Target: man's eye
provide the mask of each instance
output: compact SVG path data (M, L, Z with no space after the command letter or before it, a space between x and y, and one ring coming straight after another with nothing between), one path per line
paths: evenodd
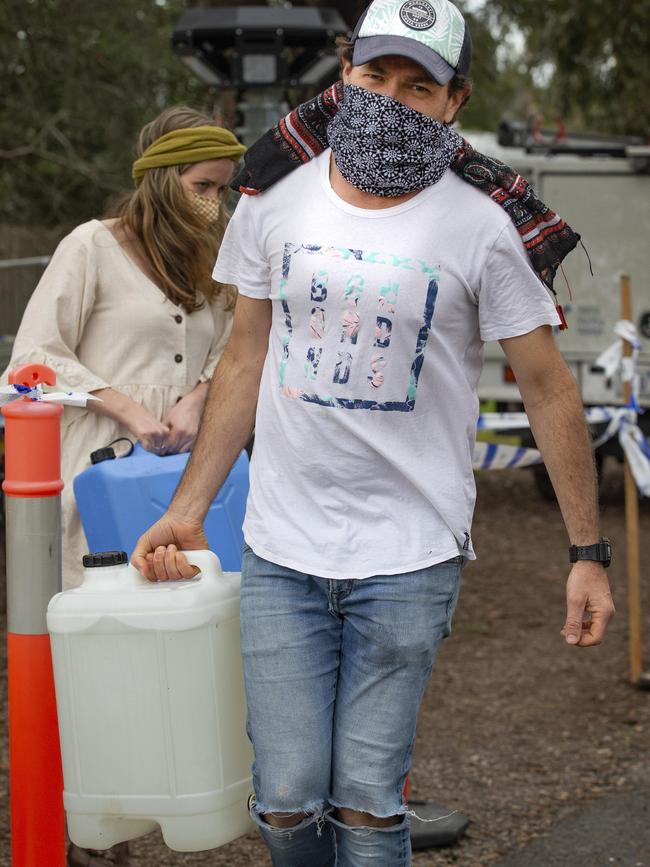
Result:
M414 85L413 88L417 93L422 94L428 94L429 92L427 88L422 86Z

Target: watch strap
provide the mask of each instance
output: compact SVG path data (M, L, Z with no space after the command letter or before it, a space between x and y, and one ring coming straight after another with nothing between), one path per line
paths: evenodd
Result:
M572 545L569 550L571 563L575 563L581 560L590 560L602 563L606 567L610 565L612 553L611 545L608 539L603 538L598 542L588 546L580 546Z

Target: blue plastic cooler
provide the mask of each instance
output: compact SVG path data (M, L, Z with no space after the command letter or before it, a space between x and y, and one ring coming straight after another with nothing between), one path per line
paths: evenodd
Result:
M136 445L132 454L128 457L104 460L91 466L74 479L73 487L90 552L122 550L131 555L138 539L165 511L172 497L189 458L188 454L157 456ZM249 486L248 475L248 456L242 451L209 511L205 523L205 530L211 549L219 556L223 571L241 571L243 536L242 528Z

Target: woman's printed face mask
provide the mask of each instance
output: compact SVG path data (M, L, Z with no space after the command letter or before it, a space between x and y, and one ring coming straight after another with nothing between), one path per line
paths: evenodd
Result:
M337 114L328 127L327 133L338 170L349 183L358 189L377 196L394 197L425 189L440 180L462 142L462 137L450 127L399 102L393 98L347 83L344 90L344 97Z
M217 222L220 214L222 204L220 199L210 197L202 196L192 191L187 191L191 209L195 215L199 217L206 227L211 227Z

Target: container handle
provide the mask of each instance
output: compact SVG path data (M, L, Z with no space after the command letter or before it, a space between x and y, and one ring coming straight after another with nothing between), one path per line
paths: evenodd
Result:
M217 582L223 574L220 561L217 555L213 551L206 549L201 550L182 551L190 565L197 567L200 571L196 578L203 577L213 582Z

